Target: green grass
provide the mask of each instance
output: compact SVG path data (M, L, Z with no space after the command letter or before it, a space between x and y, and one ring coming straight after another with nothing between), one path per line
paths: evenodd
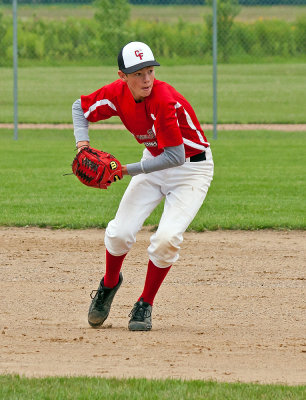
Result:
M210 6L203 6L169 5L165 6L159 5L152 6L134 5L131 8L131 19L158 20L162 22L175 22L180 18L195 23L202 22L205 15L213 13ZM75 17L92 18L95 11L94 7L90 5L80 5L68 4L62 5L58 4L44 5L35 4L29 5L24 5L18 4L18 16L23 19L32 17L33 15L40 17L51 19L64 19L70 17ZM241 7L241 11L236 19L242 21L252 21L263 18L267 19L276 18L288 21L294 21L297 17L306 13L306 6L285 6L276 5L272 6L257 6ZM11 15L12 11L12 7L7 5L0 5L0 12L2 11L4 15Z
M305 64L247 64L245 65L220 65L218 69L218 115L219 123L306 123L305 110L305 91L306 83ZM27 67L19 69L18 83L19 91L19 122L28 123L71 123L71 104L82 94L87 94L112 81L117 79L117 67ZM175 86L181 93L187 97L196 110L200 123L212 123L212 66L161 66L156 69L156 75L158 79L164 80ZM13 71L9 68L0 68L0 123L13 122ZM113 123L119 121L112 119Z
M220 132L218 140L214 142L209 131L207 135L212 144L215 164L214 179L203 206L189 228L198 231L219 229L262 229L266 228L285 229L305 229L305 203L306 187L304 150L306 141L306 133L256 132ZM8 130L0 130L3 155L0 160L0 175L1 187L0 196L2 208L0 218L0 225L13 226L33 225L42 227L73 228L106 227L109 220L113 218L121 198L130 178L126 177L121 181L113 184L108 190L91 189L81 184L74 175L62 176L71 171L71 163L74 156L74 134L68 130L59 131L55 130L19 131L19 140L13 141L13 132ZM103 148L117 156L123 164L140 160L142 149L130 134L123 131L104 131L100 132L91 130L91 143L94 147ZM162 212L161 204L146 221L146 225L157 226Z
M12 400L116 400L220 400L302 400L305 395L305 386L295 386L291 387L280 385L268 385L233 383L234 384L198 381L166 380L125 379L85 378L87 377L33 379L9 375L0 377L0 399Z

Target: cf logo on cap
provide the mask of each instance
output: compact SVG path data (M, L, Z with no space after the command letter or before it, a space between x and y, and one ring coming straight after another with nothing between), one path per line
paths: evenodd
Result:
M135 54L137 58L138 56L140 59L141 61L143 57L143 52L142 52L139 50L135 50Z

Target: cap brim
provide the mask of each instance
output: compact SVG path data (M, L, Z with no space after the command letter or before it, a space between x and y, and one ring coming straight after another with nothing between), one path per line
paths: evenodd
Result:
M137 71L143 68L151 66L160 66L160 65L157 61L153 60L154 61L148 61L132 66L128 68L122 68L121 71L126 74L129 74Z

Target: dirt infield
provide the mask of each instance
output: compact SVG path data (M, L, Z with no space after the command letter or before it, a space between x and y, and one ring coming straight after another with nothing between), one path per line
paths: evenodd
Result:
M179 260L171 270L157 296L153 310L153 330L149 332L131 332L127 331L128 315L143 286L147 260L146 250L151 233L148 227L139 233L136 244L128 255L123 268L124 282L115 299L111 313L103 328L91 329L86 322L91 290L96 288L104 268L104 230L53 230L34 228L1 228L0 232L1 281L0 286L1 305L0 328L1 342L0 373L16 373L28 376L81 375L99 376L196 379L207 380L297 384L306 383L305 267L306 253L306 231L221 231L198 233L187 232Z

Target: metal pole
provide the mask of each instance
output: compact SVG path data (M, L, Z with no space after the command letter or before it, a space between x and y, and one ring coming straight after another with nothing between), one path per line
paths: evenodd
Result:
M217 0L213 0L213 138L217 140Z
M13 58L14 80L14 139L17 140L18 138L18 58L17 25L17 0L13 0Z

